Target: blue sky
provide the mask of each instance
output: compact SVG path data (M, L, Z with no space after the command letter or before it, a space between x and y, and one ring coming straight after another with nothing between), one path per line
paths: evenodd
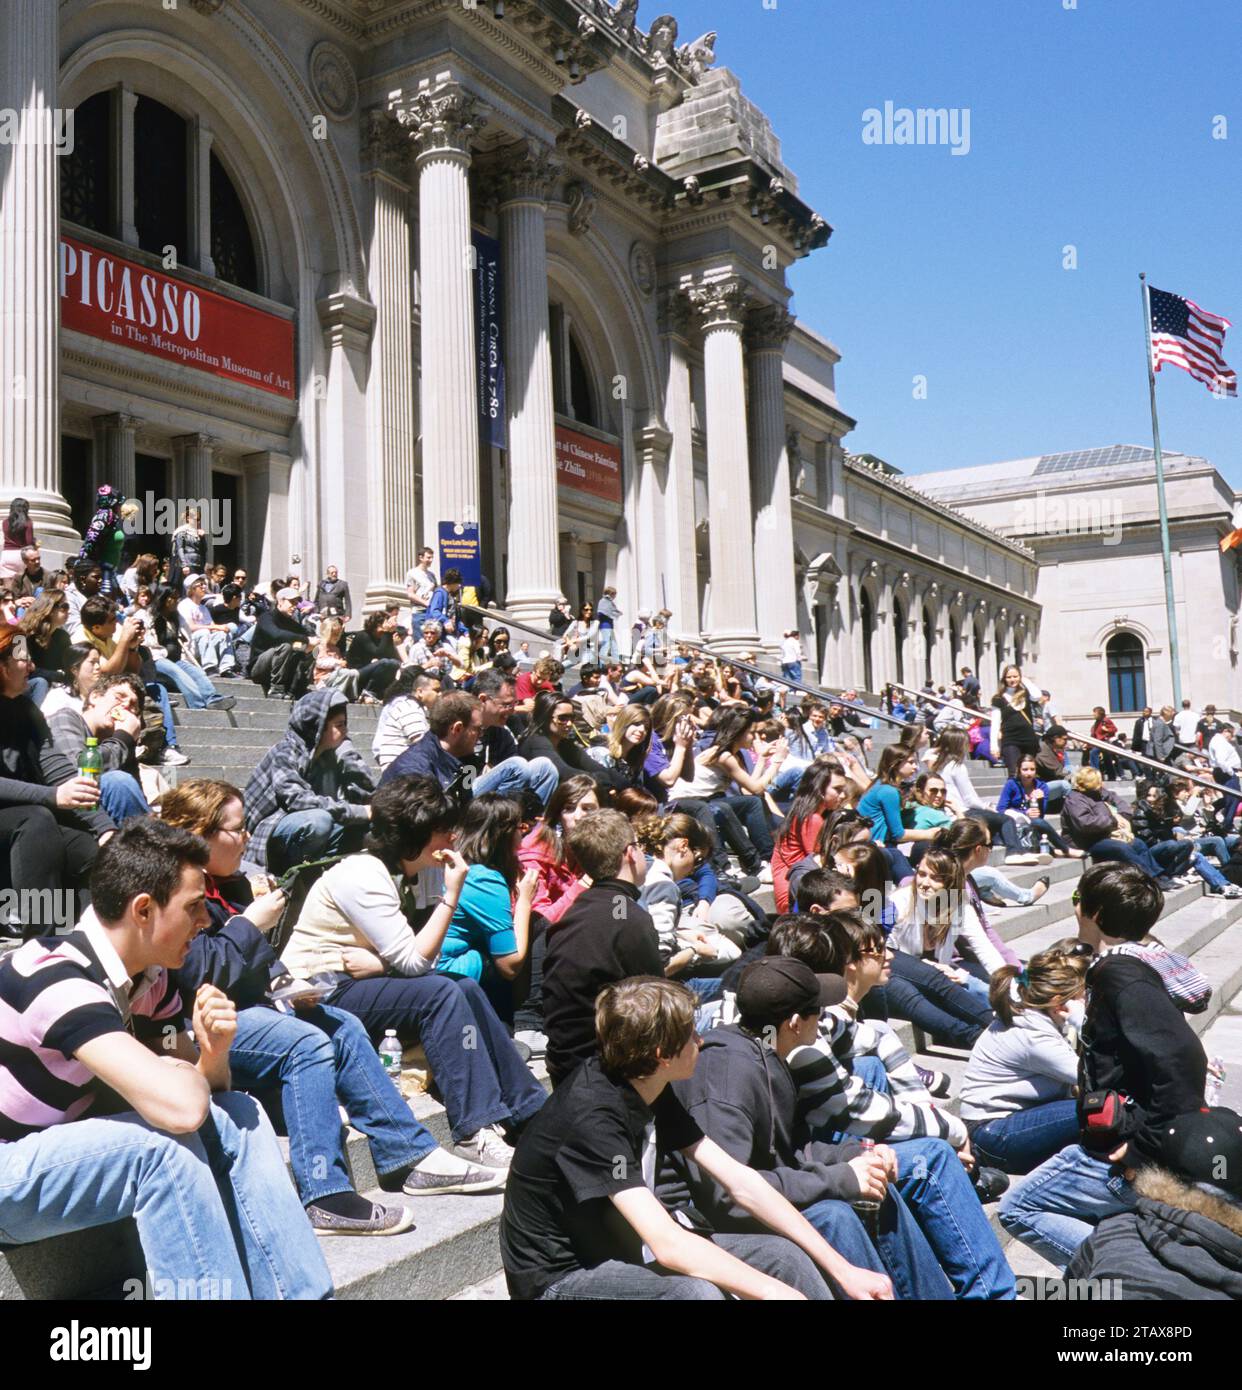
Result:
M1225 355L1242 375L1242 13L1236 0L1080 0L1069 10L1065 0L775 0L673 0L682 42L717 28L717 63L738 73L745 91L770 116L802 195L835 229L829 245L798 264L791 273L798 315L842 349L837 386L843 408L859 422L846 447L875 453L911 473L1121 442L1151 444L1138 274L1233 320ZM1166 367L1156 378L1164 447L1208 456L1235 487L1242 487L1242 399L1218 400L1185 373ZM956 157L946 147L863 144L863 112L888 101L899 107L970 108L970 152ZM650 25L658 0L644 0L639 24ZM926 400L913 399L915 375L927 377ZM1065 246L1076 247L1078 269L1063 269ZM1217 116L1227 117L1227 139L1212 138Z

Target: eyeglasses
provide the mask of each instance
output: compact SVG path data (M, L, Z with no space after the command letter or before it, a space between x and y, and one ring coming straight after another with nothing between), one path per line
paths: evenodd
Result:
M895 947L885 942L882 946L869 948L860 948L859 953L861 957L877 958L882 959L887 957L888 955L897 953Z
M561 714L554 714L550 722L558 724L569 723L572 721L572 714L563 715Z

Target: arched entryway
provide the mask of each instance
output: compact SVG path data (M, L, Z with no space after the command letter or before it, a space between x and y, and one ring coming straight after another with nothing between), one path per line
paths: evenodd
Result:
M863 687L868 691L874 692L876 688L873 678L872 643L874 631L874 612L871 597L866 589L861 589L859 597L859 617L862 641Z
M933 682L933 661L935 637L935 626L930 611L924 606L923 613L924 667L924 682Z
M906 633L906 612L899 601L895 599L893 605L893 634L894 638L895 678L897 682L905 684L904 654L904 645Z

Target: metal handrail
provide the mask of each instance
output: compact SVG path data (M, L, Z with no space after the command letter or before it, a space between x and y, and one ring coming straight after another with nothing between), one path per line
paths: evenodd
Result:
M1172 773L1182 779L1217 792L1222 791L1220 784L1197 775L1158 761L1128 749L1122 750L1116 745L1097 739L1092 736L1074 733L1069 735L1075 742L1107 752L1114 756L1152 768L1163 773ZM924 701L942 706L953 704L969 715L991 721L991 711L972 710L960 703L921 691L897 681L887 681L885 685L914 695Z

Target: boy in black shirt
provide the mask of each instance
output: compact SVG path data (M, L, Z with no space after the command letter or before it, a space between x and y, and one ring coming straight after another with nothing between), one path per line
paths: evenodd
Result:
M830 1298L815 1263L853 1298L891 1298L888 1279L845 1262L771 1186L706 1138L667 1086L671 1081L689 1079L697 1060L699 1040L693 1026L695 998L685 987L663 979L639 978L612 985L601 994L595 1013L600 1054L585 1061L525 1128L510 1170L501 1225L502 1256L510 1292L515 1299L715 1300L728 1296L757 1299ZM677 1223L654 1196L656 1156L659 1150L679 1151L713 1176L756 1221L777 1235L698 1236Z

